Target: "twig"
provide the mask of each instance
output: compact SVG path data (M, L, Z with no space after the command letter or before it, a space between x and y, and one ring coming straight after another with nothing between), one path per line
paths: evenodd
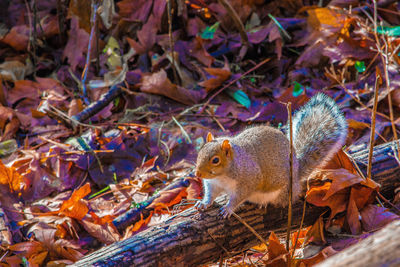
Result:
M181 132L185 139L188 144L192 144L192 141L190 137L186 131L180 123L176 120L174 116L172 116L172 119L179 128L180 128Z
M237 78L233 80L226 85L224 86L215 93L210 97L209 98L203 106L198 113L199 114L203 113L205 109L210 103L212 99L213 99L224 90L238 81L251 72L257 69L263 65L271 60L271 58L266 58L266 59L259 63L255 66L241 75Z
M378 82L380 78L379 74L376 78L374 92L374 99L372 115L371 122L370 138L368 162L367 175L367 179L371 179L372 161L375 132L376 113L378 101Z
M172 59L172 66L175 83L178 83L179 81L175 65L174 46L174 42L172 34L172 20L173 10L171 4L171 0L167 0L167 5L168 23L168 31L169 39L170 51Z
M270 17L270 18L277 26L287 39L290 40L292 39L288 32L286 31L275 17L270 14L267 15Z
M231 214L238 220L252 232L259 240L267 246L267 241L263 238L255 231L253 227L252 227L246 222L238 215L234 212Z
M292 220L292 199L293 171L293 137L292 116L291 103L290 101L287 105L288 118L289 126L289 140L290 146L289 171L289 186L288 207L288 223L287 228L286 243L286 247L287 251L289 251L289 247L290 235ZM290 261L288 261L288 266L290 266Z
M49 105L49 109L45 111L50 115L51 115L55 116L58 119L65 122L66 124L71 125L74 127L75 127L78 125L84 126L92 128L101 129L101 127L93 125L86 124L79 121L74 118L74 116L70 117L66 114L60 110L55 107L51 105Z
M65 30L64 26L65 22L64 10L64 6L62 2L62 0L57 0L57 16L58 20L59 34L60 44L63 44L65 39L64 36Z
M221 129L223 131L227 130L224 128L224 127L214 115L207 109L206 111L217 124Z
M397 210L397 212L400 212L400 209L397 207L387 199L379 192L377 192L378 195L384 202L388 204L393 208Z
M248 37L246 33L245 28L239 16L232 6L231 6L229 2L225 0L218 0L219 3L225 8L232 19L241 37L242 43L245 47L249 47L249 42Z
M32 65L34 66L33 71L34 77L36 74L36 37L37 39L36 32L36 12L32 12L30 5L27 0L25 0L25 4L26 6L28 19L29 27L29 40L27 50L29 53L31 57L32 61ZM34 13L33 23L32 21L31 13ZM36 8L36 3L34 0L34 11ZM31 48L32 46L32 50L31 52Z
M92 46L92 42L95 31L96 25L97 12L99 5L98 3L93 3L97 0L92 0L92 10L91 25L92 23L88 46L85 66L83 71L81 80L82 84L82 88L85 101L86 102L88 102L87 95L86 83L87 75L89 69L90 63L90 54Z
M105 107L114 99L120 95L122 91L121 88L121 84L117 84L113 86L112 86L109 91L102 95L99 100L93 103L79 113L71 117L73 119L79 122L82 122L89 118L100 111Z
M292 262L292 258L293 259L297 244L300 233L303 226L305 215L306 205L306 201L304 198L303 207L303 211L300 225L298 231L295 241L294 245L293 246L293 250L290 257L289 263Z
M398 138L396 128L394 121L393 108L391 95L390 88L390 81L388 71L389 60L388 55L388 45L385 40L384 38L384 40L386 44L385 49L385 54L382 50L382 47L377 32L377 5L376 0L373 0L374 8L374 19L373 23L374 27L374 33L377 45L377 48L380 54L383 66L385 78L385 82L386 86L388 99L389 113L390 121L391 123L394 140L398 140ZM400 150L398 147L397 152L400 157Z
M361 106L365 109L366 109L372 112L371 108L370 108L363 103L350 92L346 87L343 82L338 79L335 75L336 75L334 72L332 73L326 68L327 73L342 87L349 96ZM375 113L382 117L386 119L390 119L388 115L378 112Z
M95 23L96 39L96 59L95 70L96 76L98 76L100 71L100 55L99 38L100 34L99 27L99 20L96 20Z

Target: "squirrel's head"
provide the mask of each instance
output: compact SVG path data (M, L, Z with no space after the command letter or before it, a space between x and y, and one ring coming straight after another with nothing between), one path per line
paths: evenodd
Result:
M222 140L215 140L212 134L208 133L207 137L207 141L205 145L201 148L198 154L196 165L196 176L200 178L211 179L225 174L226 170L229 166L233 155L233 151L230 143L228 139Z

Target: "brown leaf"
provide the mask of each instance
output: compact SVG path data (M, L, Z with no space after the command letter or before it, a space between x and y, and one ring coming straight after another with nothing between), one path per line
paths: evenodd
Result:
M350 230L353 235L357 235L361 233L361 227L359 210L358 209L354 199L354 194L351 194L350 197L348 204L347 210L346 217Z
M325 169L340 169L342 168L347 170L351 173L353 174L357 174L357 172L352 162L345 152L343 150L339 150L327 164L322 167Z
M202 183L200 178L195 177L193 178L188 178L190 182L190 183L186 190L187 192L187 199L199 199L202 193Z
M89 234L97 239L101 242L105 244L111 244L121 239L121 237L118 231L112 223L108 223L98 224L99 223L89 221L87 218L82 219L80 222ZM95 213L92 213L92 217L93 215Z
M187 196L186 187L179 187L177 188L160 192L160 196L151 203L148 207L148 208L152 208L156 209L157 212L162 213L166 213L163 211L165 207L170 207L181 202L181 200Z
M91 3L87 1L72 0L69 4L68 13L68 17L70 18L74 17L78 18L79 22L79 27L83 29L87 32L90 32L91 28L91 24L90 20L92 11L91 4Z
M27 80L20 80L22 81L17 81L14 83L14 87L9 91L7 99L8 103L13 104L18 101L24 98L28 98L33 100L36 102L34 103L39 103L40 92L39 85L39 84L33 81Z
M335 250L330 246L328 246L320 251L318 254L310 258L305 259L301 259L297 262L304 265L299 265L302 266L312 266L318 263L335 254L339 252Z
M208 92L220 86L231 76L231 72L228 70L220 68L205 68L205 69L208 73L214 77L215 78L209 78L208 80L198 83L201 86L205 87L206 91Z
M343 189L330 196L329 198L325 199L325 196L331 186L331 182L326 182L321 186L314 186L310 188L307 192L306 197L306 201L314 205L323 207L326 206L330 207L331 211L330 218L329 216L329 221L337 214L346 210L349 191L348 188Z
M363 230L369 232L378 230L383 227L387 224L395 220L396 220L400 219L400 217L394 213L390 212L385 208L370 204L363 209L361 211L361 219Z
M143 92L157 94L165 96L177 101L185 104L190 105L199 101L202 97L201 93L197 92L198 91L189 90L174 84L168 79L166 72L163 69L158 72L145 75L143 75L141 85L141 91Z
M306 241L304 242L310 241L318 245L321 245L326 244L326 240L324 236L324 223L322 215L321 215L316 222L312 225L311 229L307 232L306 237Z
M279 239L277 237L274 232L271 232L270 236L268 240L268 245L269 243L268 249L268 253L269 259L273 259L278 257L287 253L287 251L284 245L280 243Z
M0 130L3 134L0 138L0 142L7 140L13 137L14 135L18 130L20 126L20 122L16 114L13 109L6 107L4 107L0 105Z
M71 19L71 28L69 32L69 36L68 41L64 49L62 59L68 59L72 70L74 71L80 62L84 60L84 54L87 50L89 39L89 34L84 30L79 27L78 20L74 15Z
M321 173L325 179L329 177L332 181L332 183L323 199L324 200L326 200L337 192L343 189L351 186L355 184L359 183L363 181L363 179L357 175L350 173L348 170L344 169L338 169L334 170L325 170L321 171Z
M18 25L13 27L9 33L1 40L0 41L6 44L7 44L16 50L21 51L26 50L28 45L29 39L29 29L27 25Z

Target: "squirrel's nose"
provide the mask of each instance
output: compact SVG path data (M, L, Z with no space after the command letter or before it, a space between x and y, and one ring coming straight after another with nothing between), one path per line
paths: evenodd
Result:
M195 173L196 177L202 178L201 177L201 172L197 170Z

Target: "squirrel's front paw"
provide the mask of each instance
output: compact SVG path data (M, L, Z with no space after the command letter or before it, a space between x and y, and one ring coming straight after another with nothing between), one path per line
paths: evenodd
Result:
M232 215L233 211L232 209L226 206L224 206L220 209L219 216L225 219L230 217Z
M209 203L202 201L197 201L195 205L194 206L197 210L201 210L201 211L206 209L211 206L211 203Z

